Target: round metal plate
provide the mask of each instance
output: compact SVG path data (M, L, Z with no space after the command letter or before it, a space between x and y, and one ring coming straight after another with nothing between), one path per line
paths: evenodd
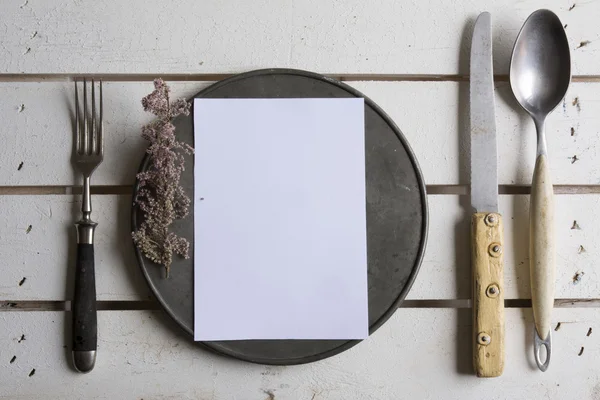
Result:
M367 220L369 320L371 334L380 327L395 311L408 292L416 276L423 256L427 233L427 205L424 181L414 155L402 133L391 120L378 106L355 89L333 79L305 71L282 69L269 69L240 74L217 83L201 91L194 97L215 98L326 98L365 97L365 121ZM250 341L228 341L199 343L216 351L239 359L258 363L286 365L311 362L335 355L355 345L359 341L321 340L254 340ZM169 279L165 279L163 268L145 259L136 248L139 263L151 289L166 312L193 338L193 247L190 260L175 258ZM193 145L193 117L178 117L175 121L178 139ZM193 236L193 215L174 224L173 230L192 241ZM193 160L190 156L181 183L193 200ZM132 230L136 229L141 216L134 203L132 213ZM139 171L148 169L149 161L146 156Z

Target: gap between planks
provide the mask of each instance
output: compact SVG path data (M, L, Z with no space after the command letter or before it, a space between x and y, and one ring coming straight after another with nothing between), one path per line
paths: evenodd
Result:
M61 195L82 194L82 186L57 186L0 186L0 195ZM566 194L574 195L579 194L600 194L600 185L554 185L554 193L559 195ZM426 185L427 195L469 195L469 189L468 185ZM129 185L96 185L91 187L91 193L95 195L127 195L132 194L133 187ZM499 185L499 194L504 195L525 195L530 194L531 188L529 185Z
M29 300L25 301L15 300L8 300L6 301L0 301L0 312L45 311L70 311L71 307L71 301L47 300ZM150 300L144 301L102 301L97 301L97 309L100 311L119 311L142 310L160 310L158 302ZM399 308L451 308L458 309L471 308L471 299L441 300L425 300L406 300L401 304ZM555 299L554 308L600 308L600 299ZM531 308L531 299L507 299L505 302L505 308Z
M98 79L108 82L136 82L151 81L159 76L166 81L217 81L231 77L238 73L150 73L117 74L87 73L83 74L73 73L24 73L20 74L0 73L0 82L44 82L63 81L75 79ZM463 82L469 80L469 76L460 74L382 74L324 73L325 76L342 81L371 81L400 82L404 81L413 82ZM572 82L595 82L600 83L600 75L573 75ZM508 75L495 75L493 79L497 82L508 82Z
M470 192L469 185L426 185L427 194L432 195L468 195ZM554 193L559 195L566 194L600 194L600 185L553 185ZM499 194L504 195L526 195L531 193L531 185L499 185L498 190Z

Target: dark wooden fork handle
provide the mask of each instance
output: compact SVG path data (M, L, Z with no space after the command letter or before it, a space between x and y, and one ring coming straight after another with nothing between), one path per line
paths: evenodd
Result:
M78 243L77 248L77 259L75 275L75 283L74 296L72 305L73 327L72 337L73 339L73 360L75 368L81 372L88 372L92 370L95 364L97 345L97 320L96 297L94 262L94 249L93 244Z

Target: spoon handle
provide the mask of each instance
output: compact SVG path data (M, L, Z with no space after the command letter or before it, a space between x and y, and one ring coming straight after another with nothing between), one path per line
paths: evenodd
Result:
M530 214L530 257L531 263L530 268L532 295L532 303L535 325L534 355L540 370L545 371L549 364L551 351L550 340L550 328L552 311L554 303L555 258L554 214L553 191L547 157L545 151L537 156L532 184ZM540 351L542 346L546 346L546 358L544 362L540 358Z

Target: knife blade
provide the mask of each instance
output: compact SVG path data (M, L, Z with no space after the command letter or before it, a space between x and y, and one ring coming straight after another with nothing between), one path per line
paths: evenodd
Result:
M473 285L473 324L474 368L479 377L494 377L502 375L504 364L504 322L503 269L503 228L502 217L498 211L498 190L497 149L492 54L492 33L490 12L483 12L477 19L473 33L470 62L470 124L471 158L471 205L475 211L471 221L471 242Z

